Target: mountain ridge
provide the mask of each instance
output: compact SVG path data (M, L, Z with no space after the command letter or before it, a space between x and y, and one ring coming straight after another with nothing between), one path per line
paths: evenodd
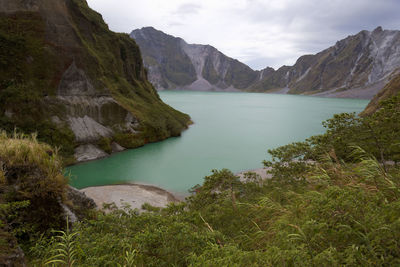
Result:
M254 70L242 63L225 55L216 49L208 45L188 44L181 38L166 34L151 27L145 27L134 31L129 35L136 40L144 55L144 64L149 70L149 78L158 90L173 89L232 91L270 92L279 93L302 94L331 97L343 97L371 99L400 69L400 31L392 30L383 30L380 26L372 31L364 30L336 42L336 44L315 54L304 55L298 58L293 66L282 66L276 70L270 67L260 70ZM171 82L162 69L165 63L179 67L180 62L171 57L173 50L160 50L157 55L148 50L148 46L155 50L160 47L164 47L165 35L174 43L176 48L181 54L190 78L185 83ZM193 73L193 69L200 68L195 75ZM227 70L231 70L226 80ZM201 49L208 51L201 54ZM168 72L174 72L170 68ZM218 69L222 64L223 68Z
M235 59L226 56L221 52L215 48L209 45L189 44L181 38L166 34L152 27L146 27L139 30L134 30L130 35L138 44L143 52L145 65L149 71L149 79L158 90L169 89L209 90L218 91L237 91L241 89L245 89L258 76L251 68ZM180 63L185 67L179 68ZM174 72L174 67L178 69ZM246 75L241 74L242 72Z

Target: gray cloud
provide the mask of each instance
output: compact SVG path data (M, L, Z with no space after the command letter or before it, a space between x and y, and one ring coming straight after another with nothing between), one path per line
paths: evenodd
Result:
M174 13L175 14L186 16L186 15L190 15L198 13L201 8L201 5L194 3L186 3L179 6L178 7Z
M153 26L165 32L182 38L191 43L210 44L229 56L244 62L257 70L267 66L278 67L285 64L294 64L296 59L301 55L315 53L334 45L336 41L357 33L362 30L372 30L378 26L388 29L400 29L400 0L394 0L223 0L202 0L201 5L191 0L171 0L167 1L157 0L150 1L128 0L88 0L89 4L103 15L110 28L116 31L127 32L145 26Z

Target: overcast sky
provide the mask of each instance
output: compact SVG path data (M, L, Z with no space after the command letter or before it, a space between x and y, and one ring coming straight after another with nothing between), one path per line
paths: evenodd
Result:
M372 30L378 26L388 29L400 29L400 0L199 0L195 1L189 0L87 0L90 6L100 13L113 31L130 33L134 29L151 26L164 32L184 39L189 43L210 44L228 56L235 58L247 64L254 69L261 69L267 66L277 68L283 65L293 65L299 56L318 52L335 44L336 41L357 33L362 30Z

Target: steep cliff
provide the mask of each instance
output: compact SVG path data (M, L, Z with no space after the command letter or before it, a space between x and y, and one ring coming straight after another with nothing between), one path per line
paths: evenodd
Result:
M149 78L158 90L169 89L178 89L211 91L232 91L243 90L256 81L258 74L249 67L242 63L226 56L212 46L206 45L188 44L183 39L174 37L166 34L151 27L134 30L130 36L135 39L142 51L144 56L144 63L149 71Z
M363 116L372 114L380 108L380 102L384 100L388 99L400 93L400 74L399 74L392 79L378 94L376 94L361 114Z
M168 35L149 27L133 31L131 35L137 42L143 51L145 64L149 71L149 79L160 89L224 90L234 89L248 91L315 95L331 97L372 98L398 71L400 67L400 31L383 30L380 26L371 32L364 31L339 41L333 46L314 55L301 56L293 66L283 66L277 70L268 67L260 71L255 71L243 64L224 55L211 46L195 45L187 44L184 40ZM187 78L177 81L169 78L175 75Z
M341 97L372 98L390 79L392 74L396 73L400 67L400 31L383 30L380 26L371 32L367 31L362 31L354 36L350 36L338 42L333 46L319 53L312 55L303 56L298 59L294 66L289 67L285 66L275 71L271 71L262 77L259 82L251 86L248 90L255 91L263 91L271 89L284 88L290 88L287 93L298 94L310 94L322 96Z
M147 79L139 48L128 35L111 32L100 15L89 8L85 0L0 0L0 127L11 131L16 127L25 132L38 131L38 138L60 148L65 157L83 151L93 152L93 146L95 155L106 155L101 150L112 151L111 147L119 144L125 147L134 147L180 134L189 120L188 116L173 109L161 101L157 93Z

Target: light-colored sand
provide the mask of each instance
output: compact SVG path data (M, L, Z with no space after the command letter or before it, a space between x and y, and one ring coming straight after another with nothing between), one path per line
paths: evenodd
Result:
M163 189L151 185L131 184L127 184L123 185L111 185L90 187L79 190L95 201L99 209L102 209L103 204L107 204L114 203L118 208L122 208L128 204L133 209L142 210L142 205L146 203L156 207L166 207L169 203L183 201L186 195L177 196ZM260 168L258 169L248 170L237 173L241 181L246 181L244 173L253 172L259 175L262 180L271 178L271 175L266 174L267 168Z
M180 201L175 196L167 191L157 187L148 185L132 184L125 185L113 185L90 187L79 190L85 193L88 197L92 198L100 209L104 206L102 204L113 203L119 208L123 208L127 203L133 209L137 209L141 210L142 204L147 203L156 207L166 207L169 203Z
M325 97L344 98L365 99L372 99L384 86L387 82L388 81L384 80L368 86L357 88L353 88L348 90L342 91L339 89L333 89L323 92L311 95L314 96Z

